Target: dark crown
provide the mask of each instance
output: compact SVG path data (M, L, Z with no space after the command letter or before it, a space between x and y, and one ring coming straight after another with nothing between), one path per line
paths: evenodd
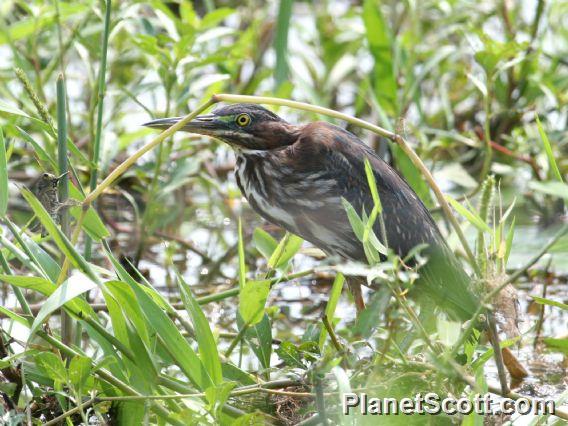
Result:
M265 108L257 104L243 103L238 104L232 104L220 107L214 110L213 113L218 116L223 116L236 115L246 113L257 120L276 121L285 121L274 113Z

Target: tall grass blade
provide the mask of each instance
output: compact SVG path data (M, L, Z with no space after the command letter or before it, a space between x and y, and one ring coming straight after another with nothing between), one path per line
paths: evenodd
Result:
M374 94L380 105L391 116L396 115L397 109L396 104L397 90L397 86L393 68L392 41L390 30L384 17L380 9L382 1L378 0L365 0L363 4L363 19L370 51L374 59L373 74L373 81Z
M21 189L22 194L38 218L42 225L51 236L58 247L72 263L76 267L80 269L94 281L99 283L99 277L94 272L89 264L77 251L69 240L54 222L43 206L35 196L26 188Z
M345 278L342 273L337 273L337 274L333 283L331 291L325 310L325 315L329 320L332 325L333 323L333 319L336 309L338 303L341 295ZM320 333L319 339L319 343L320 351L322 351L327 335L327 331L325 327L323 327Z
M292 12L293 0L280 0L277 21L277 25L275 38L276 64L274 73L275 83L275 90L277 90L280 86L288 77L288 37L290 25L290 21Z
M66 105L66 98L65 81L62 73L57 80L57 142L58 164L58 170L60 177L58 184L59 203L66 204L69 198L69 175L67 144L67 128ZM61 312L61 332L63 343L69 345L72 339L74 324L63 309ZM59 213L61 229L62 233L69 238L70 229L69 208L62 208ZM65 257L61 256L61 263L63 264ZM46 302L42 309L49 306ZM69 281L67 281L65 286L69 286ZM61 64L62 68L65 65Z
M550 169L555 178L560 182L563 182L563 178L555 159L551 144L538 116L536 116L536 120L538 129L548 160Z
M98 79L97 108L97 116L95 137L92 149L92 157L91 159L92 167L89 185L90 192L96 188L97 184L101 145L102 131L102 126L104 107L104 101L106 86L106 71L108 44L110 29L110 25L112 5L112 0L106 0L104 27L102 38L101 61ZM91 236L88 236L85 242L85 257L88 261L91 257L92 243Z
M191 346L185 339L177 327L169 317L143 289L139 284L130 284L145 317L146 321L154 330L163 342L165 348L185 375L198 389L203 390L213 385L213 380L204 366L202 362Z
M479 230L483 232L491 233L492 231L490 227L475 213L462 206L459 202L448 195L445 196L448 201L457 212L466 219Z
M7 164L6 147L3 132L0 126L0 217L4 217L7 213L8 201L8 181Z
M90 280L85 275L80 278L76 277L76 279L71 278L67 280L53 292L43 304L32 325L30 338L43 323L51 313L60 308L68 302L72 300L76 297L98 286L96 283Z
M200 357L212 380L215 385L221 384L223 380L221 363L216 343L211 330L209 323L187 284L179 274L178 277L178 284L183 302L186 310L190 314L194 327L196 340L198 344Z

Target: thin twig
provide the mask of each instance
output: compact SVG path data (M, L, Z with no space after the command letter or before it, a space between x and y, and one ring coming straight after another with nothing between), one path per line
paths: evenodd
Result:
M544 323L544 318L546 305L541 303L539 311L539 317L537 322L535 334L533 342L533 350L536 350L540 337L542 331L542 327ZM548 286L550 281L550 277L545 275L543 286L542 295L541 294L542 299L546 299ZM548 265L550 267L550 261Z
M242 340L246 333L250 325L249 323L245 323L239 331L236 336L231 342L229 347L224 354L227 359L231 354L234 349L241 340Z
M495 318L492 312L487 312L488 335L489 339L494 351L494 355L498 373L501 389L502 395L508 395L510 391L509 385L508 385L505 367L504 365L502 352L498 336L497 326L496 325Z
M324 314L322 318L322 322L327 331L334 346L339 353L344 353L345 350L336 335L332 325L331 324L326 314Z

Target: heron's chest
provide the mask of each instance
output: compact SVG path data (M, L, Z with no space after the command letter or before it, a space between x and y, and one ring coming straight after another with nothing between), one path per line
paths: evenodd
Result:
M292 232L307 238L309 232L326 224L321 222L335 221L338 210L342 212L341 199L335 187L335 182L320 173L304 173L281 164L276 159L263 157L258 158L238 157L235 173L236 179L241 191L253 209L267 220L283 227Z
M269 221L280 225L290 229L294 228L296 224L294 210L290 205L287 193L290 188L285 189L285 185L286 177L282 170L277 170L270 160L262 157L256 158L251 158L239 156L236 163L235 175L237 183L242 193L254 210Z

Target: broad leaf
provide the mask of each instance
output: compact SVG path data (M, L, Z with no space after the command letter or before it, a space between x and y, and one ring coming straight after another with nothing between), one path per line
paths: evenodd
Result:
M239 296L239 312L244 322L249 325L254 325L261 321L264 314L264 309L270 289L270 280L263 280L253 281L255 280L246 282L245 286L241 290Z

